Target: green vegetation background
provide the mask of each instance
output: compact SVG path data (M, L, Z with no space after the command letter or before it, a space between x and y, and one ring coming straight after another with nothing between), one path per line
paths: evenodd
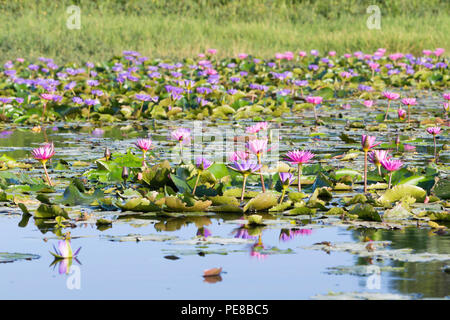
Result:
M108 0L102 1L0 0L1 27L0 36L0 53L4 60L20 57L35 59L42 56L55 58L58 63L66 62L97 61L108 58L125 50L136 50L149 57L178 58L195 55L209 48L219 49L219 56L235 55L241 52L250 53L260 57L271 57L277 52L317 49L322 52L334 50L341 54L358 50L372 52L380 47L385 47L390 52L421 53L422 49L434 49L439 46L450 52L450 0L367 0L324 0L320 1L302 0L183 0ZM81 30L70 30L65 26L69 15L66 10L72 3L81 7ZM379 5L381 12L381 30L369 30L365 24L370 15L366 10L369 5Z

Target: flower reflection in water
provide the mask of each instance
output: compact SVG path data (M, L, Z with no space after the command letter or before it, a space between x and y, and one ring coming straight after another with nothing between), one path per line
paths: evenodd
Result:
M258 240L255 244L251 246L250 256L259 259L257 260L262 260L266 258L268 255L262 252L265 248L263 242L262 244L261 235L259 235Z
M282 229L280 233L279 240L280 240L284 242L289 241L300 235L304 236L308 236L312 234L312 229Z
M53 261L50 265L51 268L51 266L55 267L53 269L57 266L58 266L58 272L60 275L65 274L67 275L70 274L73 261L77 262L78 265L81 265L81 263L76 257L74 258L65 258L63 259L54 257L56 258Z

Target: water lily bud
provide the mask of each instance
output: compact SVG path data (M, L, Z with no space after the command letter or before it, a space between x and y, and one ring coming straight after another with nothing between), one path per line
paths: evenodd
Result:
M129 175L128 169L127 167L123 167L122 174L122 178L125 182L128 179Z
M107 146L105 149L104 156L107 162L108 161L109 161L111 157L111 152Z

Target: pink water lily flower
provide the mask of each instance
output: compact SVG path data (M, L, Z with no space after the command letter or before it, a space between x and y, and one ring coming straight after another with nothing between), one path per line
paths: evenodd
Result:
M365 106L369 108L373 106L374 105L374 101L372 100L365 100L363 103Z
M390 159L390 157L388 157L388 150L373 150L368 154L368 158L370 162L374 164L377 168L380 175L381 177L381 163L383 160Z
M408 106L408 124L410 121L410 106L413 106L417 104L417 102L415 98L405 98L401 100L401 101L403 105Z
M246 133L250 133L255 134L262 130L267 130L269 126L268 122L259 122L251 126L246 128Z
M443 96L443 98L449 101L450 101L450 93L444 93Z
M175 140L183 144L189 144L190 142L191 136L190 138L191 131L190 129L184 128L179 128L171 133L171 137Z
M442 130L440 127L430 127L425 130L430 134L434 135L438 135Z
M367 152L371 149L381 144L381 142L377 143L375 143L376 137L374 136L362 135L361 143L363 151L366 152Z
M287 153L286 156L288 158L284 159L288 161L292 164L297 164L298 168L298 192L301 192L301 184L302 166L310 161L315 155L315 154L309 151L301 150L303 151L295 150Z
M406 110L400 108L399 110L398 108L398 116L400 120L404 120L406 116Z
M306 99L307 102L313 104L313 109L316 122L318 121L317 113L316 109L316 105L320 105L323 101L323 97L317 96L308 96Z
M254 154L258 156L267 151L267 147L268 139L253 139L248 142L246 146L249 151Z
M237 151L235 152L234 152L230 155L229 160L231 162L233 162L241 160L248 160L250 156L250 154L246 151Z
M385 92L382 92L382 95L388 99L391 100L396 100L401 96L397 93L387 91L383 91Z
M150 139L143 139L139 138L134 144L140 149L144 152L146 152L151 149L152 149L152 140Z
M309 151L301 150L303 151L295 150L293 151L289 151L286 155L287 158L285 159L293 164L305 164L309 162L315 155L315 154Z
M417 104L416 99L414 98L404 98L400 101L406 106L413 106Z
M40 95L41 98L45 100L49 101L53 100L54 96L53 94L45 93L44 93Z
M442 130L440 127L430 127L425 130L428 132L428 133L433 135L434 145L434 153L436 163L438 159L437 156L437 149L436 140L436 136L440 134Z
M53 142L44 145L38 148L33 149L32 154L33 158L43 163L44 163L52 157L55 153Z
M323 101L323 97L317 96L308 96L306 99L307 102L315 105L321 104Z
M367 191L367 165L368 151L374 147L382 143L375 143L376 137L374 136L362 135L361 145L364 152L364 193L368 192Z
M389 171L389 179L388 188L389 190L391 186L392 174L395 170L396 171L402 167L403 163L401 160L397 160L385 159L382 161L381 162L382 166L388 171Z

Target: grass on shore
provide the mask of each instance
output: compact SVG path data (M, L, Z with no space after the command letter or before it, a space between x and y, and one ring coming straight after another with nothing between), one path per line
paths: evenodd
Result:
M450 48L450 14L437 10L439 3L428 11L397 14L385 13L381 8L381 30L369 30L366 25L369 15L362 6L352 14L349 10L337 14L318 11L317 7L302 3L290 9L298 8L302 12L292 13L285 7L275 8L268 14L270 8L264 5L256 6L254 12L245 17L233 7L224 7L222 14L215 6L201 9L194 7L177 13L158 7L135 10L121 10L107 6L92 7L81 3L81 30L70 30L65 26L69 15L66 11L67 5L45 7L45 0L43 4L15 9L4 7L0 10L2 14L2 27L0 33L0 53L4 60L20 57L35 60L41 56L54 58L57 63L67 62L98 61L108 58L125 50L135 50L153 58L181 58L195 56L209 48L217 48L220 56L232 56L242 52L250 53L263 58L273 57L276 52L293 51L317 49L322 52L334 50L340 54L357 51L372 52L380 47L388 48L388 52L400 52L418 54L424 49L444 48L448 52ZM245 6L243 11L252 9Z

